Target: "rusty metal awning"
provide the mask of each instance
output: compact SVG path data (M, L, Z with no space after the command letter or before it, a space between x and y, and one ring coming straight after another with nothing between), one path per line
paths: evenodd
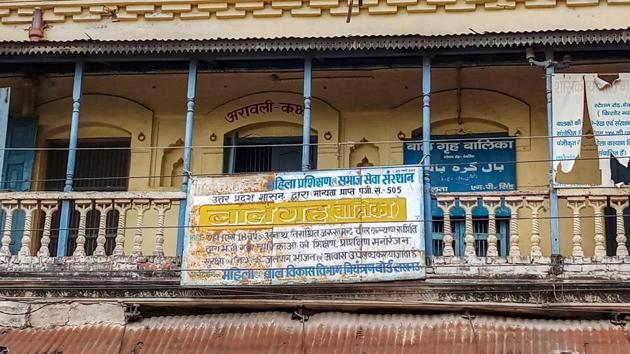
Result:
M465 48L498 48L532 46L609 45L630 43L630 30L599 30L597 31L560 31L521 33L489 33L452 36L369 36L357 37L317 38L244 39L182 40L111 41L94 41L90 40L59 42L0 42L0 56L15 55L92 55L165 54L246 53L301 51L358 51L381 50L427 50Z
M411 315L393 314L383 315L332 313L314 314L304 321L298 316L282 312L164 317L153 317L123 326L102 325L44 330L4 330L0 336L0 344L11 353L62 353L66 354L85 353L95 354L104 353L296 353L304 354L329 353L485 353L533 353L576 353L603 354L630 353L630 329L604 321L546 320L483 316L465 317L454 315Z

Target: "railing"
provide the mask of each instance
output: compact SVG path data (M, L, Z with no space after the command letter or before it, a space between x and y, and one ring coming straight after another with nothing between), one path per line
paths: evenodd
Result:
M435 236L443 241L443 249L437 252L445 257L465 256L470 257L494 257L503 256L520 257L523 253L520 246L519 218L519 210L525 208L531 209L531 231L530 235L531 247L527 253L533 257L542 257L541 249L540 220L538 216L544 205L545 199L544 194L535 192L530 193L520 192L499 194L467 194L461 193L437 195L437 205L443 214L442 225L443 232ZM459 233L453 229L457 224ZM483 214L475 218L475 214ZM461 217L455 219L456 214Z
M548 204L548 196L545 192L519 192L469 194L463 193L441 194L436 196L438 209L443 213L443 217L434 219L433 234L434 256L446 258L505 257L526 257L536 260L548 258L550 252L543 252L542 242L550 238L549 231L542 232L542 223L549 223ZM559 191L561 222L570 221L571 227L561 227L560 236L562 246L570 243L570 252L563 248L564 255L568 253L575 259L590 257L595 261L607 256L628 256L628 220L630 216L629 190L609 188L592 189L568 189ZM581 231L585 220L592 220L593 227L592 234ZM592 237L592 247L585 251L586 237ZM606 233L611 234L613 229L615 235L614 242L606 239ZM527 232L520 231L523 225L527 226Z
M78 257L131 256L137 257L146 256L164 257L166 236L174 241L177 233L177 218L180 200L186 196L182 193L174 192L75 192L69 193L47 192L0 193L1 210L0 221L2 232L0 243L0 256L9 256L14 255L48 257L55 256L59 237L59 229L61 200L69 200L72 210L70 222L68 244L66 256ZM166 224L167 219L175 221Z
M165 268L174 269L178 267L175 254L178 225L179 204L185 194L177 192L80 192L74 193L44 192L0 193L0 271L29 270L45 271L58 269L57 247L59 240L59 218L62 200L69 200L72 211L66 254L62 264L86 265L93 269L95 263L102 265L100 269L128 270ZM457 193L436 195L436 209L442 212L434 220L432 268L436 275L471 275L494 276L500 272L531 275L535 267L537 276L544 276L553 266L550 249L548 198L546 192L518 192L469 194ZM560 207L560 237L562 253L570 258L567 263L599 263L596 268L597 276L609 272L610 263L628 263L628 242L630 231L630 203L628 189L611 189L571 189L559 191ZM458 268L457 264L474 265L484 264L497 266ZM585 273L582 267L574 271L579 277Z
M593 228L593 241L594 245L593 256L598 259L607 256L628 257L628 234L630 234L630 188L589 188L577 190L559 190L559 198L566 200L572 216L572 246L571 253L573 257L584 257L582 221L591 216L586 213L589 208L592 212ZM609 239L607 243L606 234L614 235L614 240Z

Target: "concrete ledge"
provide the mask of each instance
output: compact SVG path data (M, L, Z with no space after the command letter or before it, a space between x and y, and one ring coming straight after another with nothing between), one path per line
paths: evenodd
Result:
M56 272L66 272L71 271L80 272L85 271L96 272L101 271L105 272L114 271L118 272L131 271L154 271L179 270L179 260L175 257L162 257L106 256L64 257L9 256L0 257L0 273L5 272L20 272L24 273L35 272L48 272L52 274Z
M121 280L138 282L161 281L179 284L180 268L179 260L175 257L143 257L121 256L83 257L53 257L11 256L0 258L0 285L14 283L43 283L53 281L64 283L72 282L84 284L115 282L119 285ZM436 257L431 259L431 264L426 268L427 279L437 278L501 279L584 279L626 281L630 279L630 257L608 257L598 258L582 257L578 258L566 257L559 264L552 263L550 257L540 257L534 258L524 256L520 257Z
M30 309L30 305L26 303L11 301L0 301L0 327L19 328L23 328L27 326L28 320L28 313Z
M44 303L34 302L0 301L0 327L9 328L24 328L28 327L39 328L50 328L62 326L74 326L100 324L113 325L124 325L126 322L125 311L126 307L123 303L115 302L83 303L77 302L46 302Z
M99 324L114 325L123 325L126 323L125 314L125 305L115 302L106 302L85 304L76 302L70 303L32 304L29 323L32 328L52 328L62 326L74 326Z

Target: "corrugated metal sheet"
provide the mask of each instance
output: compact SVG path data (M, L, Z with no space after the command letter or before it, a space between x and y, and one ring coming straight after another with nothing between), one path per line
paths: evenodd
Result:
M291 315L286 313L272 312L273 313L223 314L202 316L158 317L147 319L140 322L129 324L126 331L121 353L128 353L135 347L142 346L141 354L180 353L285 353L301 353L303 334L301 322L291 320Z
M0 336L0 345L7 347L10 353L54 353L55 348L66 354L83 353L132 353L136 354L181 353L296 353L304 354L369 353L402 353L519 354L564 353L613 354L630 353L630 330L606 321L579 321L523 319L483 316L468 319L457 315L382 315L327 313L313 315L305 322L293 319L290 313L274 312L270 313L226 314L172 317L155 317L127 325L122 341L122 326L88 326L72 329L42 330L10 330Z
M5 329L0 332L0 347L4 347L8 350L8 354L82 354L115 353L119 353L124 331L124 326L87 325L78 327L63 327L55 329L43 330L25 329L21 330Z
M420 316L416 315L360 315L327 313L315 316L308 323L305 342L309 354L330 353L428 353L495 354L515 353L523 354L560 353L600 353L605 354L630 353L630 343L627 330L604 321L582 321L534 320L479 316L475 318L465 318L455 315Z
M0 55L70 54L74 55L115 54L153 54L208 53L266 52L347 50L351 51L384 49L391 50L440 49L473 47L484 48L493 48L538 45L620 44L630 42L630 31L624 30L595 31L520 33L490 33L453 36L382 36L319 38L248 39L242 40L219 39L213 40L171 40L161 41L157 40L139 41L82 41L60 42L8 42L0 43Z

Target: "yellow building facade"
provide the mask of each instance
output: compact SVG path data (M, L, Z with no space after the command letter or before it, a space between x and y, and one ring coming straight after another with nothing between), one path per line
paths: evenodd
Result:
M317 169L349 168L368 165L381 166L402 164L402 138L412 137L421 127L420 69L416 68L401 69L378 68L362 70L315 71L313 85L312 135L317 137ZM130 139L130 154L128 190L136 192L179 191L181 181L185 123L183 116L187 76L181 73L156 74L86 75L81 106L80 140ZM497 68L492 66L435 69L432 102L432 134L465 138L467 134L504 133L517 138L517 192L544 192L548 189L545 90L540 69L522 65ZM199 75L193 142L192 176L217 175L225 172L226 139L236 132L242 137L302 137L302 117L294 112L288 113L279 110L247 116L231 121L227 114L239 108L267 101L291 103L302 107L301 72L294 69L251 73L203 73ZM11 115L16 117L28 111L39 117L36 158L33 173L33 190L45 191L46 170L50 167L46 149L55 141L68 139L70 128L72 78L64 75L41 78L24 86L24 78L5 78L0 81L0 86L11 87ZM594 174L596 149L592 140L584 144L582 156L573 174L559 177L568 183L597 183L600 177ZM563 254L571 255L571 210L564 204L560 209L565 218L560 221ZM587 256L592 256L594 248L592 220L584 220L584 248ZM175 255L175 230L167 230L165 249L167 255ZM527 234L530 229L527 210L522 210L521 232ZM127 251L131 250L134 229L131 216L127 233ZM167 225L177 226L176 212L170 210L167 219ZM543 255L550 255L550 239L542 238ZM610 65L605 70L624 71L624 65ZM520 238L522 249L529 249L529 239ZM548 234L548 223L542 222L542 233ZM154 247L150 241L144 244L146 253ZM155 222L156 215L149 215L148 223Z
M86 61L78 135L79 143L122 141L128 154L127 182L119 192L179 192L183 173L187 76L182 62L193 56L208 66L198 74L192 145L192 177L229 173L231 138L299 140L302 135L302 115L294 108L237 115L237 110L269 101L303 107L303 78L301 64L280 64L306 55L314 58L312 122L311 135L316 138L317 170L403 164L403 140L418 137L422 129L421 55L430 55L437 60L432 69L431 108L431 134L457 137L498 132L516 140L516 193L545 195L549 190L547 112L544 71L526 62L525 47L536 47L539 58L545 48L568 54L575 51L581 59L562 72L627 72L628 64L620 60L597 61L570 46L591 43L604 44L624 38L626 1L564 1L366 0L359 4L325 0L297 1L106 1L20 2L1 0L0 5L0 44L13 73L0 77L0 87L11 87L10 117L39 117L31 191L47 191L53 168L60 169L50 152L69 138L73 104L71 71L26 73L20 58L38 58L29 66L42 66L49 57L61 62ZM547 204L534 207L524 198L517 227L521 235L530 235L534 226L542 236L537 242L545 256L551 255ZM559 183L597 185L596 149L586 123L581 157L572 173L558 176ZM566 203L575 191L570 189L560 203L560 250L568 257L576 251L574 213ZM586 257L595 255L596 231L592 207L584 204L579 241ZM175 255L177 208L165 210L165 255ZM135 60L154 52L165 53L161 60L180 62L169 69L157 69L150 61L123 70L115 63ZM130 208L126 232L125 253L132 252L136 209ZM530 254L531 236L517 238L522 254ZM391 56L404 59L394 65L383 60L373 63L364 58L385 58ZM242 59L241 66L221 67L213 63ZM154 224L159 217L157 209L147 211L148 224ZM146 254L154 248L151 236L142 246ZM244 62L258 59L265 64L249 67ZM344 58L344 65L334 65L335 58ZM538 226L532 225L531 218L542 218ZM110 71L99 64L114 63ZM41 246L33 239L33 249Z
M322 353L630 353L627 326L630 310L630 61L629 0L0 0L0 329L0 353L247 353L251 352Z

